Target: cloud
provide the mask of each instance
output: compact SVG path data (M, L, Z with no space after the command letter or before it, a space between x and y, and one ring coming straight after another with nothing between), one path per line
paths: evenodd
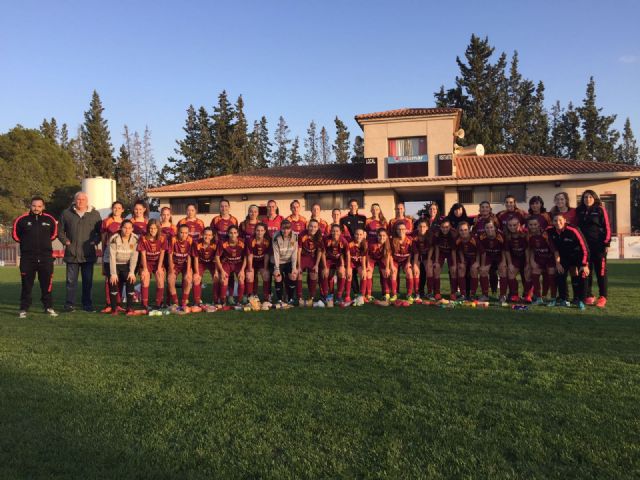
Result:
M618 61L622 63L629 64L638 63L636 62L640 61L640 57L636 55L633 55L627 54L620 57L619 57Z

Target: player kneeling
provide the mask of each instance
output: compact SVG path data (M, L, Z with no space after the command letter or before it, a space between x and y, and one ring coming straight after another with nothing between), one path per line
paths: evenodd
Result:
M223 304L227 303L234 306L237 303L246 304L246 298L244 298L245 272L247 260L245 246L243 241L239 239L239 231L237 226L232 225L227 228L227 240L221 242L217 250L215 258L216 264L220 273L220 299ZM237 292L237 298L234 300L232 293L227 300L227 291L230 279L234 276L237 280L238 289Z
M169 260L169 269L167 278L170 297L172 304L172 309L182 313L188 309L188 301L193 279L192 270L192 240L189 234L189 227L185 224L181 224L178 230L177 236L172 238L169 244L167 253ZM182 292L181 307L178 306L177 285L177 280L178 276L182 276Z

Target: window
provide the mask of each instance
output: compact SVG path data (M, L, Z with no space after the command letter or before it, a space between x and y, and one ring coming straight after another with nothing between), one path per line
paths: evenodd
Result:
M406 138L397 138L388 140L389 156L390 161L394 162L419 161L427 161L427 141L426 137L408 137Z
M504 185L478 186L479 187L467 188L458 190L458 201L461 203L469 203L478 204L483 201L488 201L494 204L504 204L504 198L508 195L515 195L517 203L522 203L526 202L526 184L506 184Z
M468 204L474 203L473 190L471 189L467 189L463 190L458 190L458 201L459 203Z
M360 208L364 207L364 191L344 191L342 192L325 192L309 193L305 194L305 210L310 211L312 206L316 203L319 204L322 210L331 210L335 208L338 208L342 210L348 209L348 203L350 199L356 199Z
M218 209L218 203L221 197L192 197L188 198L174 198L170 199L170 205L173 215L186 215L186 208L188 204L193 203L197 205L197 214L206 214L217 213Z

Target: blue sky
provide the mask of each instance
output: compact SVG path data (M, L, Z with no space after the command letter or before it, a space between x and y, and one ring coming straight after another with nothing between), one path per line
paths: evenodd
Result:
M640 1L598 1L476 2L459 0L455 2L351 2L309 1L203 2L39 1L3 2L0 19L0 132L19 124L36 128L44 117L54 117L69 124L73 133L82 120L94 88L101 94L115 147L121 142L123 125L142 132L146 124L150 126L157 163L162 164L180 138L188 104L213 106L220 91L226 88L233 100L242 93L250 122L266 114L272 131L279 115L284 115L293 133L303 137L310 119L328 127L333 138L333 118L337 115L348 123L353 136L361 132L353 120L355 114L409 106L432 106L434 93L441 84L452 85L457 71L455 56L462 55L472 33L489 38L496 51L519 51L521 72L528 78L545 81L548 107L558 98L563 104L581 102L589 76L595 77L599 105L608 113L618 113L617 128L630 116L636 135L640 135Z

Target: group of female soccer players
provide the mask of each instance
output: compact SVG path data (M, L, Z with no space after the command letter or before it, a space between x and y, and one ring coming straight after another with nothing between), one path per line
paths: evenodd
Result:
M186 217L173 224L170 208L163 207L159 220L148 220L145 202L135 202L131 219L123 219L124 205L114 201L111 215L103 221L102 232L105 284L109 305L102 311L116 314L121 310L121 292L126 291L127 312L133 315L134 283L140 277L142 307L148 311L170 305L177 310L199 311L206 307L201 291L208 273L212 287L207 305L244 304L258 299L258 282L262 282L262 305L285 306L298 305L319 307L373 302L373 277L377 268L383 298L378 303L398 302L400 277L404 274L406 285L404 305L442 299L440 280L446 262L448 268L451 299L488 301L490 293L499 292L499 302L524 302L543 304L549 294L548 305L570 305L567 293L567 275L571 277L574 304L583 309L585 304L606 305L607 290L606 256L611 234L607 212L595 191L586 190L577 208L570 208L568 195L562 191L555 196L553 208L548 213L540 196L531 197L528 211L519 210L514 196L506 196L504 210L494 215L489 202L480 203L477 216L468 216L463 205L455 203L446 216L441 215L436 204L430 205L425 216L417 220L405 215L404 204L396 204L394 217L387 221L378 204L372 204L368 219L358 213L357 201L350 201L350 220L346 222L340 210L334 208L331 225L322 219L319 205L312 205L310 220L302 216L300 203L296 200L290 203L291 214L285 218L279 214L276 202L269 200L266 215L260 219L258 206L251 205L242 223L231 215L229 201L220 200L220 212L207 227L198 217L195 203L187 206ZM600 298L595 299L591 289L591 272L596 274ZM154 277L157 285L154 305L149 304L149 286ZM307 299L303 294L303 277L307 275ZM169 294L165 300L165 280ZM181 284L181 299L176 291ZM276 286L272 297L272 281Z

